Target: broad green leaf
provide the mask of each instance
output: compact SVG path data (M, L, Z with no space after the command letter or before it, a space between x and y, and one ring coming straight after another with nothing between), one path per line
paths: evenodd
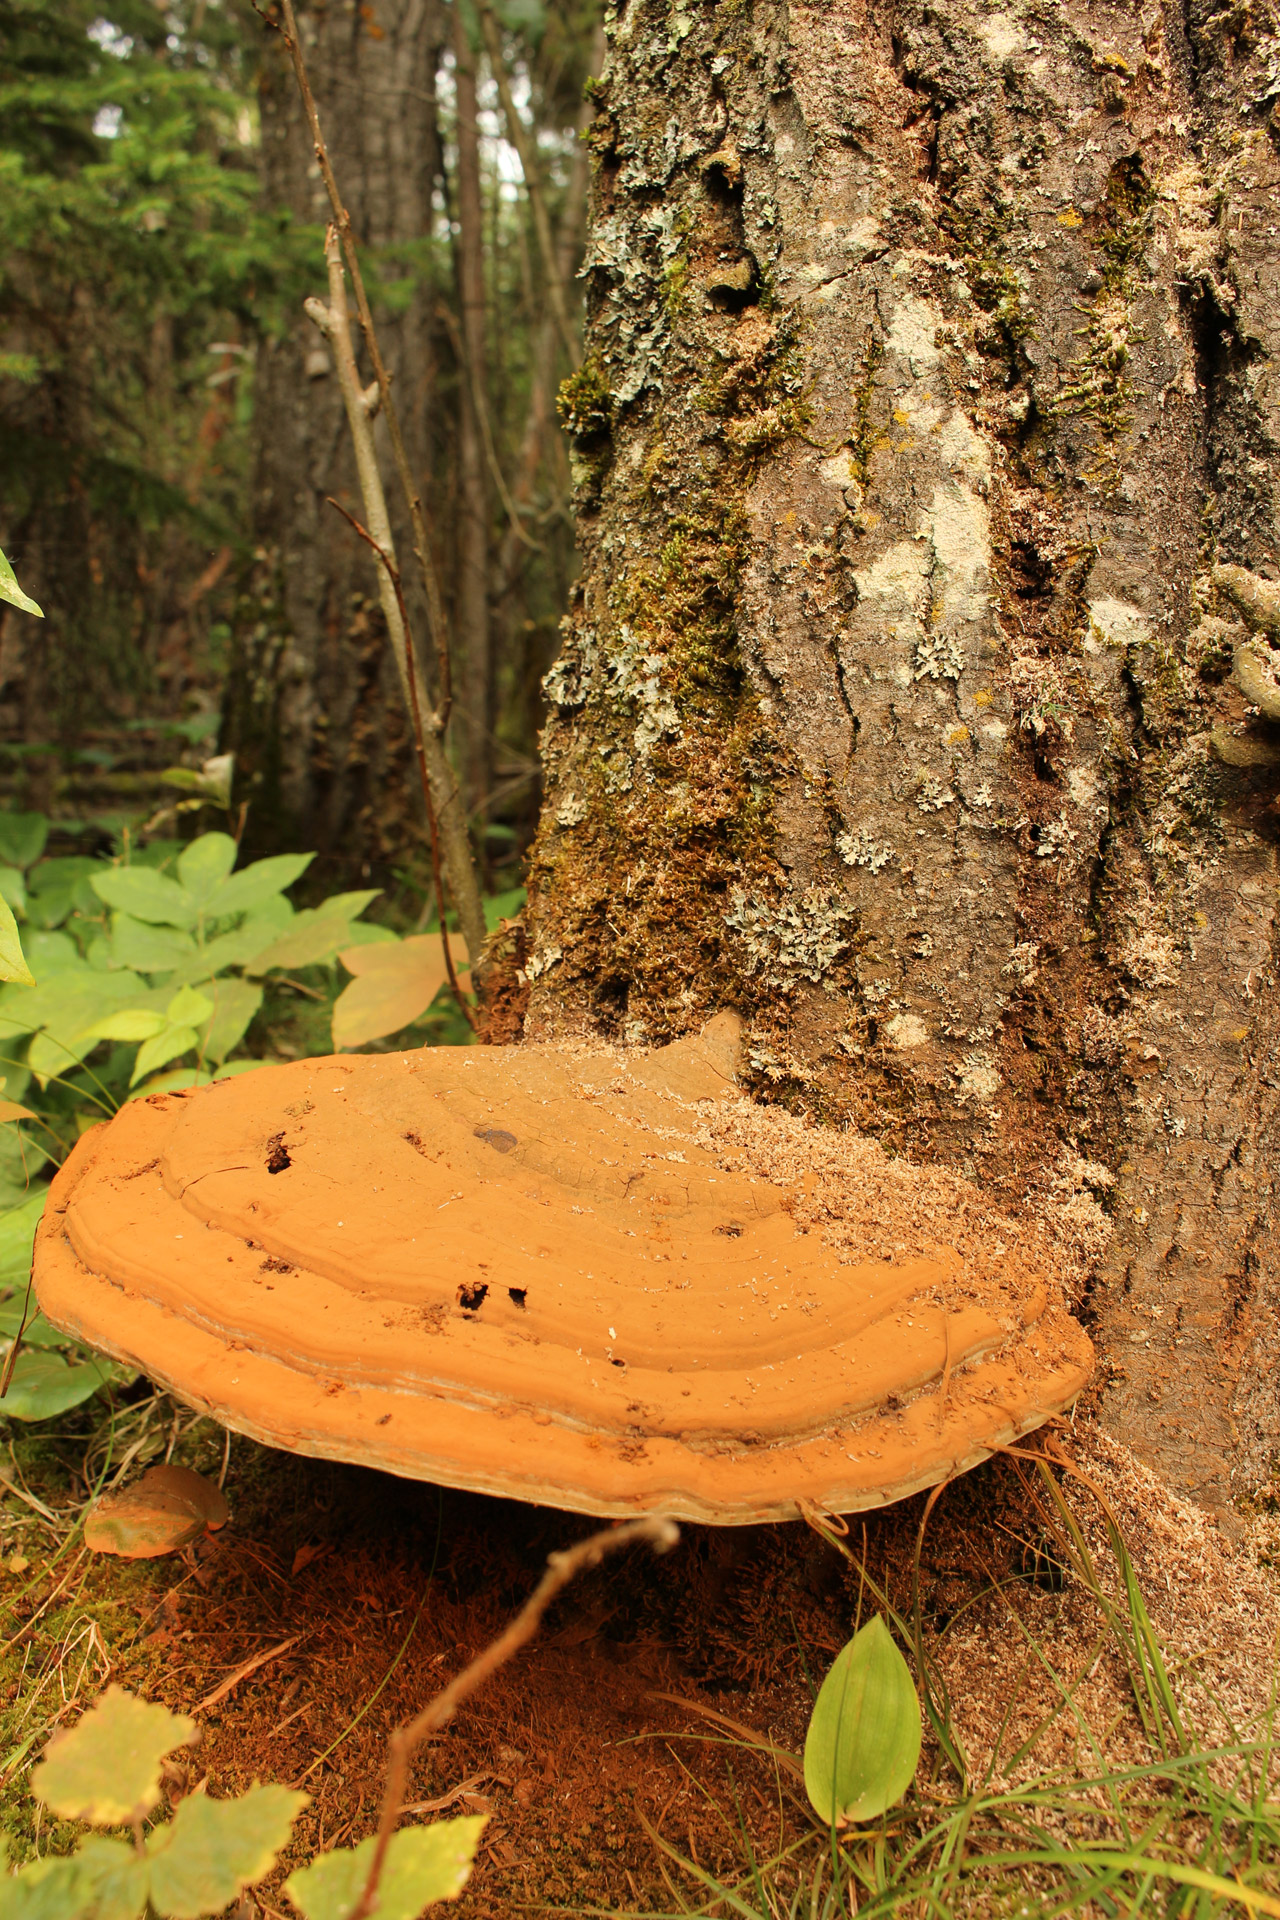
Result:
M210 917L221 919L252 911L294 883L313 861L314 854L275 856L258 861L223 881L207 902L205 910Z
M0 869L0 895L9 905L16 915L25 913L27 896L23 874L17 866L2 865Z
M175 1025L198 1025L210 1017L214 1010L212 1001L202 993L189 986L183 986L170 1000L166 1008L166 1020Z
M138 1052L129 1083L134 1086L144 1075L152 1072L184 1054L197 1048L200 1039L196 1029L190 1026L166 1026L162 1032L144 1041Z
M43 618L43 612L37 603L22 591L18 584L11 563L0 549L0 600L37 617Z
M916 1771L921 1747L921 1718L918 1698L909 1670L881 1615L875 1616L846 1644L832 1665L815 1702L804 1749L804 1777L809 1799L821 1821L838 1826L875 1819L902 1798Z
M0 861L24 870L40 858L47 840L50 822L46 816L38 812L14 812L0 811Z
M209 899L231 872L235 864L237 849L236 842L226 833L212 832L200 836L185 848L178 861L178 879L201 913L207 910Z
M130 1694L112 1683L72 1729L55 1735L31 1777L32 1791L60 1817L103 1826L127 1825L151 1811L160 1801L161 1760L177 1747L194 1743L199 1731L194 1721Z
M191 896L175 880L148 867L135 865L115 868L95 874L92 879L93 889L107 905L148 923L188 928L196 921L198 909Z
M391 945L382 943L345 948L339 956L347 969L356 976L336 1001L331 1019L334 1049L352 1048L405 1028L425 1012L448 977L439 933L412 937ZM461 972L468 963L457 942L452 943L456 969Z
M22 984L36 984L23 954L21 942L13 911L6 899L0 897L0 980Z
M71 1337L52 1327L36 1309L34 1297L28 1300L27 1290L24 1284L0 1299L0 1345L7 1346L17 1334L23 1322L24 1311L29 1311L31 1315L22 1331L22 1350L51 1350L68 1347ZM0 1401L0 1414L4 1409L5 1401Z
M169 1024L165 1016L160 1013L139 1008L125 1008L95 1023L89 1031L93 1038L114 1040L122 1042L142 1042L153 1038L163 1032Z
M189 933L175 928L149 924L123 912L113 914L110 954L113 965L153 974L167 973L182 965L197 953L196 943Z
M16 1875L0 1877L0 1908L4 1920L79 1920L93 1913L95 1884L92 1877L87 1875L78 1857L45 1856L28 1862Z
M197 1920L198 1916L220 1913L243 1889L266 1876L288 1839L294 1821L309 1801L309 1795L277 1785L255 1786L236 1799L216 1801L201 1793L183 1799L171 1824L151 1835L151 1903L166 1920Z
M202 1032L202 1050L206 1059L221 1063L241 1040L262 1004L263 994L261 988L235 977L206 983L204 991L213 1002L212 1018Z
M172 978L173 984L199 984L231 968L252 962L258 953L290 926L295 916L291 903L282 895L274 895L260 907L252 911L239 926L206 942L203 948L176 970Z
M422 1827L400 1829L391 1838L379 1887L378 1920L415 1920L431 1902L456 1899L468 1879L487 1816L459 1817ZM308 1920L346 1920L364 1887L376 1842L372 1837L353 1849L337 1848L321 1855L286 1879L283 1889Z
M92 1834L83 1838L73 1860L92 1899L92 1920L136 1920L146 1901L150 1876L148 1862L139 1857L131 1843L111 1837Z
M53 973L83 965L75 940L65 932L48 930L43 928L28 928L24 944L29 964L38 982L42 983Z
M39 1028L26 1057L31 1071L41 1077L65 1073L100 1045L100 1038L91 1031L96 1023L124 1006L137 1003L147 992L144 981L130 971L100 972L79 963L44 978L36 988L21 990L0 989L0 1045L12 1036Z
M20 1281L25 1286L30 1270L34 1235L47 1198L48 1187L40 1186L18 1205L10 1208L0 1215L0 1285L10 1285Z
M69 1360L60 1353L47 1350L26 1351L25 1344L17 1358L7 1391L0 1401L0 1416L25 1421L39 1421L53 1418L83 1403L115 1379L126 1377L128 1372L96 1358Z
M102 871L102 863L86 856L68 856L39 861L27 874L28 897L27 918L34 925L51 929L62 924L74 909L91 916L100 911L100 903L92 884L93 878Z
M247 963L248 971L259 975L273 969L287 969L328 962L348 942L365 934L365 928L354 928L352 922L377 896L380 890L374 889L334 896L324 902L321 907L298 912L287 929Z

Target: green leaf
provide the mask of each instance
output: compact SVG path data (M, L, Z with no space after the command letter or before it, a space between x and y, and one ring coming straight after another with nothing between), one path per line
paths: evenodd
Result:
M7 900L0 898L0 980L22 984L34 985L35 981L24 956L14 914Z
M36 602L24 593L19 587L11 563L0 549L0 601L4 601L18 609L43 618L43 612Z
M194 1743L200 1733L195 1722L158 1704L145 1702L113 1682L71 1730L57 1734L49 1744L43 1762L31 1771L31 1788L60 1817L103 1826L127 1825L149 1813L160 1801L161 1760L177 1747Z
M138 1856L132 1844L119 1839L90 1834L83 1839L73 1859L92 1902L92 1920L136 1920L147 1899L149 1872L147 1860Z
M38 812L14 812L0 811L0 861L25 870L41 857L47 840L50 822L46 816Z
M0 866L0 897L7 901L15 914L25 913L27 896L25 884L21 870L15 866Z
M115 966L131 968L153 974L171 972L197 953L196 943L190 934L175 928L151 925L123 912L116 912L112 918L111 959Z
M236 842L226 833L212 832L200 836L185 848L178 861L178 875L181 884L200 912L206 912L210 898L231 872L236 860L237 850Z
M200 1040L196 1028L189 1026L166 1026L164 1031L144 1041L138 1052L130 1079L130 1086L135 1085L142 1077L197 1047Z
M208 901L205 910L210 917L221 919L252 911L294 883L313 861L314 854L274 856L257 862L225 879Z
M309 1795L277 1785L255 1786L235 1800L215 1801L200 1793L183 1799L170 1826L151 1836L151 1902L165 1920L197 1920L197 1916L220 1913L247 1886L266 1876L287 1841L294 1821L309 1801Z
M207 983L204 990L214 1001L212 1018L202 1032L202 1047L205 1059L221 1063L243 1037L262 1004L263 989L235 978Z
M209 1018L214 1010L212 1001L191 986L183 986L171 997L166 1009L166 1020L175 1025L198 1025Z
M24 1346L17 1358L7 1391L0 1401L0 1416L25 1421L39 1421L53 1418L88 1400L114 1379L128 1377L127 1369L117 1369L110 1363L94 1358L72 1361L53 1351L27 1351Z
M78 1920L93 1913L94 1883L77 1856L67 1857L48 1856L30 1861L16 1874L2 1879L4 1920Z
M24 1287L30 1271L32 1249L36 1227L44 1209L49 1188L41 1185L28 1199L0 1214L0 1285L20 1282Z
M148 923L189 928L197 918L198 908L186 890L170 877L143 866L129 866L96 873L92 877L92 888L107 905Z
M153 1038L163 1032L168 1024L165 1015L139 1008L125 1008L95 1023L88 1031L95 1039L108 1039L123 1042L142 1042Z
M38 1077L64 1073L85 1058L101 1041L91 1030L96 1023L126 1005L135 1004L148 991L139 976L129 971L99 972L78 961L41 979L40 985L30 989L0 989L0 1039L39 1029L28 1053L28 1066Z
M399 1829L391 1838L379 1887L378 1920L415 1920L431 1902L456 1898L467 1881L487 1818L482 1815L456 1818L423 1827ZM332 1849L293 1874L284 1882L284 1890L308 1920L346 1920L361 1892L371 1864L375 1841L372 1837L353 1849Z
M98 899L91 884L94 876L102 871L101 862L84 856L68 856L41 861L28 872L28 920L44 929L59 926L75 908L92 915L100 910Z
M804 1778L810 1801L821 1820L837 1826L874 1819L902 1798L916 1771L921 1747L921 1721L918 1697L909 1670L882 1617L877 1615L851 1639L836 1658L815 1701L804 1750Z
M353 927L352 920L376 897L379 889L331 897L318 908L298 912L287 929L246 964L253 974L262 974L273 969L289 969L331 961L343 946L371 929Z

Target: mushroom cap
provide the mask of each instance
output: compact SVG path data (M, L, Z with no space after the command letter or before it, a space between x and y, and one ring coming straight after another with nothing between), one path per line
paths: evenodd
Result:
M43 1313L60 1328L136 1367L229 1427L286 1450L375 1466L397 1474L609 1517L654 1512L725 1525L794 1518L807 1503L835 1514L886 1504L973 1465L1071 1403L1092 1370L1090 1342L1037 1278L1011 1258L978 1277L960 1257L849 1262L817 1234L798 1231L787 1190L728 1165L708 1133L709 1104L733 1100L736 1021L723 1015L699 1037L650 1054L580 1053L536 1045L313 1059L266 1068L191 1092L139 1098L81 1140L56 1179L36 1244L35 1285Z

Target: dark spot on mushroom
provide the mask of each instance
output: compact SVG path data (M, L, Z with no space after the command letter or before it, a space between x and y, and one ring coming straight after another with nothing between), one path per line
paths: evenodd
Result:
M474 1136L500 1153L508 1153L517 1143L517 1137L508 1131L494 1128L486 1129L477 1127L474 1131Z
M295 1270L291 1264L274 1256L268 1255L260 1264L260 1270L284 1274L290 1273Z
M508 1288L508 1297L518 1309L525 1309L527 1304L527 1288Z
M714 1229L714 1233L727 1237L737 1238L742 1236L744 1229L740 1223L730 1222Z
M285 1143L284 1134L280 1133L271 1138L268 1143L269 1151L266 1168L269 1173L277 1175L291 1166L291 1158Z
M392 1417L390 1412L379 1417L375 1424L379 1426L383 1426L389 1423Z
M464 1283L458 1289L458 1303L465 1312L477 1312L488 1294L488 1286L484 1283L477 1283L470 1286Z
M617 1368L625 1368L626 1363L624 1360L617 1358L613 1358L610 1363Z

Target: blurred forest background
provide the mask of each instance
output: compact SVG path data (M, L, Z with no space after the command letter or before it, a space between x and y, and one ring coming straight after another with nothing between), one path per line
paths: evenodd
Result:
M328 208L288 60L264 0L0 0L0 542L47 619L0 610L0 805L49 812L91 852L123 823L151 820L182 797L165 771L231 752L247 852L317 847L317 883L370 879L392 888L406 911L430 889L410 743L369 555L325 497L360 511L346 427L328 350L301 305L326 289L322 241ZM558 383L577 366L589 79L602 57L595 0L303 0L296 7L322 124L357 235L453 621L457 694L452 742L488 886L511 885L537 819L540 680L555 651L574 564L568 455L555 412Z

